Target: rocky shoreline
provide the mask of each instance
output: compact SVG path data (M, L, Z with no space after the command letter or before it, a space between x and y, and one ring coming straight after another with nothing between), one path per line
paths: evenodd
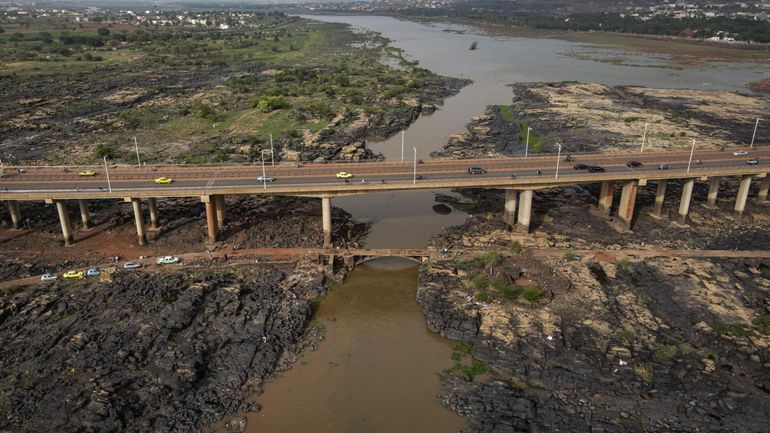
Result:
M726 200L717 211L694 205L691 228L683 229L645 214L653 202L654 188L641 189L636 233L616 233L605 219L590 212L589 192L577 187L556 191L539 191L534 206L539 228L532 236L515 234L501 220L503 198L498 191L477 191L468 196L475 215L463 226L447 229L431 241L435 249L449 248L446 259L421 265L417 299L424 311L429 328L443 336L469 344L468 352L490 372L475 376L462 369L442 375L444 405L469 418L465 432L526 432L531 431L762 432L768 424L770 355L770 264L767 260L658 258L641 260L626 258L624 250L654 247L687 248L761 249L769 242L762 233L768 217L760 207L738 232L728 236L735 228L722 215L730 210ZM558 257L534 257L528 248L555 248L568 252ZM468 258L464 251L486 249L504 252ZM570 248L596 250L592 257L575 257ZM523 293L534 287L542 293L530 302Z

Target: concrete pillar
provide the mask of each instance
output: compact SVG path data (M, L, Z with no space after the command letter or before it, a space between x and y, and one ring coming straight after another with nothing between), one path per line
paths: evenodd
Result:
M768 192L770 189L770 173L768 173L765 178L763 178L760 184L758 196L758 200L763 202L767 201L768 197Z
M660 218L663 216L663 212L665 197L667 186L667 180L663 179L658 181L656 194L653 212L653 216Z
M751 175L743 175L741 180L736 198L735 206L734 208L733 219L738 220L742 217L744 212L752 177Z
M719 176L709 177L709 189L706 206L710 208L715 208L717 199L719 186L721 178Z
M529 233L530 229L533 192L532 190L524 190L520 192L519 197L518 225L520 230L524 232Z
M72 228L68 212L66 206L66 202L61 200L57 200L53 203L55 203L61 224L64 242L66 246L71 246L74 240L72 232Z
M516 222L516 213L518 197L518 191L511 189L505 189L505 197L504 214L503 218L506 223L511 227L515 226Z
M332 237L332 227L331 208L331 204L330 197L322 197L322 212L323 242L323 248L333 248Z
M204 200L205 204L206 211L207 227L209 240L212 244L217 241L217 231L218 226L216 218L216 207L215 200L210 196L205 196Z
M601 186L598 203L599 209L604 215L609 215L612 207L614 191L614 182L610 181L601 182Z
M225 216L225 204L224 195L217 195L212 197L215 197L216 212L218 228L221 231L224 225Z
M677 221L682 224L686 224L690 205L695 179L685 179L683 185L682 190L682 194L678 211L678 217Z
M12 222L14 229L21 229L21 216L18 205L17 201L13 200L8 200L7 203L11 217Z
M632 181L624 184L622 188L622 192L618 212L619 217L624 224L626 229L630 230L634 214L638 185L637 181Z
M149 198L148 203L150 218L150 227L153 231L158 229L158 215L156 199L154 198Z
M135 218L135 222L137 231L138 243L141 247L146 245L146 236L143 218L141 204L141 200L138 198L132 198L131 200Z
M90 218L87 200L83 199L79 199L78 202L81 216L82 226L84 230L90 229Z

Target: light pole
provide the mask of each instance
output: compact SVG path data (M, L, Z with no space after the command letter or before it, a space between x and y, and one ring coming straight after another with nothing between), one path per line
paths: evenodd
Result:
M694 139L693 138L692 143L691 151L690 155L687 168L687 173L691 172L690 171L691 164L695 147L696 140Z
M649 123L646 122L643 134L642 142L640 152L641 153L643 152L646 139L646 135L648 130Z
M416 184L416 174L417 158L416 147L413 147L414 153L413 172L413 184Z
M529 157L528 156L528 148L529 142L530 132L532 128L531 127L527 127L526 143L525 148L525 158Z
M135 151L136 153L138 166L141 167L141 163L139 153L137 139L135 135L133 138L135 143Z
M558 179L558 175L560 159L561 148L562 148L561 144L557 143L556 142L558 149L556 166L555 179Z
M108 185L108 189L110 193L112 192L110 179L109 174L108 167L106 159L106 155L104 155L103 159L104 163L105 171L106 176Z
M270 144L271 148L270 153L271 151L271 165L274 165L274 154L273 137L271 132L270 134Z
M265 150L261 150L262 170L262 180L264 188L266 191L266 186L267 184L265 167L264 154Z
M757 130L759 121L760 121L760 118L757 118L755 124L755 126L752 137L750 148L753 148L754 143Z
M404 147L405 131L402 131L401 134L401 160L403 163L404 159Z

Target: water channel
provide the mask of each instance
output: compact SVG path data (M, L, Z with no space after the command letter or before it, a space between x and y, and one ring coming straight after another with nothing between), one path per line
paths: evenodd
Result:
M249 414L248 432L337 432L410 432L439 433L460 431L465 421L441 406L437 397L439 390L438 373L450 366L451 343L429 332L415 299L417 272L415 264L401 260L381 259L357 267L340 286L334 288L318 310L315 319L326 328L326 339L317 351L307 353L290 371L283 373L265 387L265 393L257 399L263 406L261 413ZM445 144L450 134L463 130L471 116L483 113L487 105L509 103L512 94L505 85L512 82L573 80L661 87L687 87L741 90L745 83L762 78L766 70L762 65L721 64L685 69L662 68L665 58L627 54L637 66L624 66L574 58L563 54L575 50L611 51L553 39L494 38L474 33L471 29L454 25L428 25L382 17L358 16L311 16L322 21L345 22L364 29L380 32L424 67L443 75L465 77L475 81L433 114L421 117L406 131L407 149L418 148L418 158L424 158ZM435 214L432 209L437 191L416 191L335 198L332 203L350 212L357 219L373 223L367 247L425 247L429 238L443 227L461 223L467 215L454 211L448 215ZM370 146L390 159L400 159L400 135ZM478 41L479 51L467 50L473 41Z

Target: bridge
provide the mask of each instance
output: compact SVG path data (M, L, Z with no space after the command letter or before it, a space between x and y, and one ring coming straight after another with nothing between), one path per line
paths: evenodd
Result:
M467 188L497 188L506 190L504 220L526 233L530 228L533 195L539 190L570 185L597 183L601 185L597 206L608 217L613 204L615 186L622 189L617 216L627 229L631 228L638 188L655 181L657 189L653 215L662 217L667 182L671 180L683 180L683 190L675 219L686 222L695 181L709 182L708 206L715 206L721 179L725 177L739 177L740 185L735 200L733 217L739 220L745 209L751 182L759 179L759 199L766 202L770 185L770 148L735 148L727 150L670 151L639 153L617 153L575 154L573 162L567 162L556 155L464 160L434 160L423 162L346 162L282 163L267 166L230 164L224 165L104 166L54 167L50 166L6 167L0 181L0 199L7 202L14 228L19 228L22 220L18 202L36 200L54 204L57 208L65 246L74 243L74 237L67 202L77 200L84 229L90 228L89 200L121 199L132 203L139 245L146 245L145 220L141 202L147 202L150 226L157 229L158 221L157 199L177 197L198 197L205 205L209 241L215 242L226 218L225 195L263 194L321 198L324 247L331 247L331 198L343 195L418 189ZM583 164L602 167L603 171L574 170L573 164ZM174 181L169 184L155 184L154 179L166 176ZM485 174L469 174L469 166L484 168ZM343 171L353 174L351 179L338 179L335 174ZM264 173L276 181L260 182L256 179ZM80 171L93 170L94 176L79 176ZM642 166L629 166L628 161L638 161ZM746 151L744 155L733 155L735 150ZM758 160L757 164L747 164L749 158ZM659 164L666 164L669 169L659 169Z

